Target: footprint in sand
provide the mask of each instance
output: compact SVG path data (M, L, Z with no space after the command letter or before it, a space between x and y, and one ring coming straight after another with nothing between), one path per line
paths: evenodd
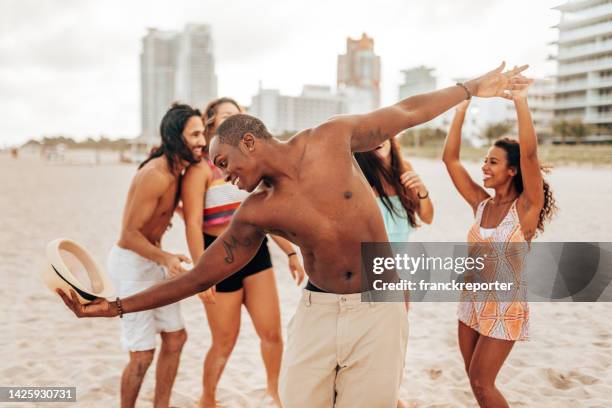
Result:
M557 389L565 390L570 388L576 384L572 384L572 380L569 376L559 372L553 369L546 369L547 377L549 382Z
M579 371L573 370L569 372L569 376L576 379L580 382L585 385L591 385L599 382L599 379L596 378L585 374L580 373Z
M435 380L439 378L442 374L444 372L440 369L427 369L426 371L430 378L430 379Z
M577 385L578 382L584 385L590 385L600 382L597 378L587 375L580 373L579 371L573 370L566 374L557 371L553 369L547 369L547 376L549 381L555 388L559 389L564 390L572 388Z

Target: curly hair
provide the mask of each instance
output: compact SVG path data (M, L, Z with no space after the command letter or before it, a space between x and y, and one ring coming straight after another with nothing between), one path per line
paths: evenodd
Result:
M503 149L506 153L509 166L516 168L517 173L513 178L513 183L515 188L520 195L524 189L520 163L520 146L518 141L505 137L499 139L494 142L494 146ZM544 224L550 221L555 215L557 210L556 201L549 183L545 180L543 181L544 205L540 212L537 228L538 231L543 232L544 230ZM540 166L541 171L544 173L548 172L548 167Z

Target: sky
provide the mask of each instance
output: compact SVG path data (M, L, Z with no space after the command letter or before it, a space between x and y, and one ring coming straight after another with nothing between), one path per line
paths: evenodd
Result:
M559 21L559 13L551 8L565 1L554 0L307 0L176 0L172 2L69 0L46 2L35 0L1 0L0 5L0 147L20 144L30 139L61 134L78 139L89 137L136 137L140 131L140 96L139 59L142 38L149 27L181 31L186 23L208 23L213 28L219 95L233 97L248 106L261 81L263 87L279 89L283 94L298 95L304 84L320 84L335 87L337 55L345 52L346 37L358 38L364 32L375 39L375 51L382 60L382 102L389 105L397 100L402 69L423 65L435 67L439 86L451 85L452 78L477 76L495 67L504 59L509 65L530 64L527 75L538 78L555 74L555 64L548 57L556 51L549 43L556 39L557 31L551 27Z

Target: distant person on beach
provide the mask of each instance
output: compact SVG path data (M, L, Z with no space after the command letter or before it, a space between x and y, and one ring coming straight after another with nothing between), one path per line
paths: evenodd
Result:
M266 237L264 238L255 256L239 271L198 295L203 303L212 336L212 343L204 359L203 382L203 393L200 403L201 407L216 407L216 387L239 335L242 305L246 307L260 340L260 348L267 376L267 393L279 407L278 383L283 347L279 299ZM192 259L197 260L204 252L229 226L234 213L249 194L226 181L221 171L213 163L205 149L203 161L188 168L183 179L182 190L183 213L188 244ZM217 129L228 117L241 113L242 109L234 99L220 98L209 103L203 113L206 139L209 143ZM288 257L289 269L298 285L304 279L304 271L293 245L283 238L271 236Z
M497 98L523 86L526 80L518 76L527 66L502 73L504 63L491 72L462 84L425 94L412 96L392 105L367 114L337 116L315 127L301 131L285 143L275 140L258 118L243 114L231 115L220 125L209 146L209 156L228 181L251 194L234 214L229 226L204 253L192 271L131 296L110 301L101 299L84 306L77 302L74 293L68 295L58 291L67 306L79 317L117 316L167 305L206 290L243 268L257 253L267 232L281 235L300 247L310 281L318 290L304 290L295 315L289 324L287 344L281 370L280 393L284 407L396 407L401 377L404 366L408 330L407 309L402 302L362 302L361 247L362 242L384 242L388 240L383 220L373 193L353 159L353 153L372 150L404 129L429 121L472 95Z
M390 242L404 242L409 241L410 236L418 224L417 216L423 222L430 225L433 220L434 210L427 188L413 168L410 162L403 158L396 137L385 141L370 152L359 152L354 154L358 164L374 192L385 223L385 228Z
M125 204L120 239L112 248L108 258L108 271L120 296L129 296L152 286L184 271L180 263L190 261L186 256L169 253L161 249L161 240L170 223L179 195L181 174L184 169L200 160L205 146L204 128L200 112L187 105L174 104L167 112L160 123L161 143L140 166L132 181ZM123 372L121 382L121 407L134 407L144 377L154 357L157 333L161 334L161 346L157 362L154 407L168 407L172 388L178 368L181 351L187 337L179 302L127 315L122 320L122 345L129 353L129 361Z
M457 190L474 211L475 220L468 233L468 242L475 251L490 247L498 252L506 250L485 264L485 268L493 268L493 279L512 276L519 300L513 301L495 298L498 294L487 292L486 297L463 293L458 313L458 342L473 392L481 407L508 407L508 403L495 385L496 377L516 341L526 340L528 336L529 320L529 306L526 300L526 282L520 272L531 241L537 232L543 232L545 222L550 220L555 210L555 201L548 183L544 181L537 153L537 140L527 101L527 91L532 79L520 88L513 90L508 98L513 100L517 112L519 141L507 138L497 140L489 150L482 166L483 186L476 183L460 162L461 129L469 104L467 100L458 105L444 148L443 159L449 174ZM513 245L510 251L506 245L487 245L492 242ZM496 263L494 259L505 257L507 262ZM494 189L494 196L490 195L485 189Z

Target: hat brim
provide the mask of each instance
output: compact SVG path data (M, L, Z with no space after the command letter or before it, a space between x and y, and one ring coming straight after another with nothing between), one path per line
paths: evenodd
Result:
M45 283L49 289L55 292L58 289L62 289L67 295L71 289L75 291L81 304L92 302L98 298L108 298L113 296L114 292L114 288L112 283L98 263L93 258L89 252L83 247L70 239L58 239L50 242L47 246L46 251L47 261L42 270L42 276ZM72 255L83 265L88 276L91 282L91 288L80 281L72 272L62 258L60 250L68 252Z

